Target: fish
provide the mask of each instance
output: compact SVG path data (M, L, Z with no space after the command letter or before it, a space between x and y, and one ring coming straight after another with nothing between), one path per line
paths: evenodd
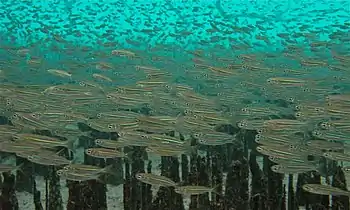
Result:
M102 174L107 174L114 175L118 172L116 172L113 165L109 165L103 168L97 166L82 164L76 164L72 163L63 167L63 170L69 171L70 173L81 174L85 174L89 176L97 175Z
M90 149L86 149L85 152L86 154L92 157L99 158L109 159L120 158L127 158L127 155L123 152L114 149L98 148L88 148Z
M157 186L168 187L174 187L178 185L178 184L169 178L168 178L164 176L157 175L149 173L136 173L135 176L136 179L144 183Z
M341 161L350 162L350 154L348 154L341 152L335 152L329 151L324 153L323 152L323 156L328 159L336 161Z
M214 193L220 195L220 193L215 191L216 189L216 187L210 188L211 187L199 186L192 185L188 185L186 186L177 186L175 187L175 191L176 193L184 195L184 196L199 195L207 193Z
M1 175L3 173L11 172L10 173L19 171L23 173L22 168L24 165L24 163L20 164L15 166L6 164L0 164L0 171Z
M28 142L31 144L39 146L44 148L63 147L67 148L70 151L74 153L75 151L74 147L75 139L71 140L62 141L57 138L34 134L24 133L22 133L13 135L14 141L24 142Z
M29 151L36 151L40 149L41 147L38 145L33 144L26 142L25 142L6 141L0 143L0 150L1 152L14 153L19 153Z
M343 190L336 187L331 186L327 185L317 184L304 184L302 187L302 189L308 192L315 194L324 195L341 196L350 196L350 192L348 191Z
M72 181L81 182L92 180L97 180L103 183L99 178L100 175L98 174L86 175L88 174L82 174L71 172L68 170L61 169L56 172L59 177L64 179Z
M220 132L213 131L211 132L201 132L197 133L197 132L193 134L194 138L198 139L198 143L203 145L214 146L222 145L230 143L234 143L237 140L235 136Z
M50 156L40 153L42 154L33 154L28 156L27 159L31 162L41 165L50 166L61 166L71 164L73 161L67 159L61 156L51 154Z
M102 139L96 139L94 142L98 145L104 148L111 149L115 149L122 148L126 146L128 146L130 145L126 143L122 141L121 142L118 138L118 141L114 140Z
M296 174L305 173L311 171L318 171L318 167L320 166L304 163L299 163L291 162L289 163L288 163L276 165L271 166L271 170L276 173L285 174Z
M46 71L56 76L62 77L66 77L71 78L72 76L72 74L63 70L55 69L50 69Z
M111 82L112 82L114 81L110 78L104 75L96 73L94 73L93 75L92 73L92 77L96 79L97 80Z
M308 81L306 80L296 78L284 77L273 77L268 79L265 81L269 84L278 86L283 87L297 87L304 86L308 84Z

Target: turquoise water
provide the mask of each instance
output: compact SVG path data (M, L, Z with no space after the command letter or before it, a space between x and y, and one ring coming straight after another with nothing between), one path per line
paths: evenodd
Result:
M47 86L85 82L98 83L105 91L92 91L96 98L91 97L85 100L101 105L99 99L108 105L88 110L84 102L73 103L71 109L79 114L81 110L88 120L96 120L96 114L117 109L116 105L107 100L108 93L115 91L118 86L131 85L146 79L138 68L152 67L151 75L160 70L168 72L173 76L161 78L174 86L175 94L169 90L153 91L169 101L156 105L153 100L150 108L159 116L167 115L175 117L189 108L183 101L189 99L182 95L183 88L175 89L175 84L187 85L194 88L193 92L205 95L199 101L208 106L206 111L226 111L238 118L228 122L234 126L245 115L237 111L249 103L254 103L253 109L258 109L257 113L245 113L248 121L273 116L278 117L294 113L296 104L329 108L324 96L336 93L345 93L350 83L350 1L325 1L247 0L235 1L223 0L211 1L207 0L187 1L96 1L88 0L76 1L24 0L20 1L0 0L0 77L2 84L2 90L9 89L24 98L18 104L14 103L10 114L29 110L27 106L47 103L46 99L35 100L24 91L16 92L21 84L43 85L37 89L34 85L29 92L39 97L38 89L53 91L51 100L69 107L65 102L73 100L68 94L62 96ZM312 109L303 114L308 114L312 125L316 126L322 121ZM288 106L272 105L271 100L287 101ZM19 120L17 125L33 127L32 122L23 122ZM14 98L5 91L1 92L1 98ZM267 85L272 77L276 86ZM117 55L115 50L126 53L126 56ZM259 130L253 126L241 129L252 130ZM343 106L339 112L349 114ZM333 113L322 118L333 119ZM197 107L189 107L202 111L202 105ZM60 70L60 73L53 73L47 70ZM259 108L273 107L274 111ZM40 121L39 125L45 125L46 121ZM32 108L32 112L43 111ZM47 118L48 123L56 123ZM147 97L141 99L149 102ZM207 101L213 100L217 105ZM51 104L54 110L58 107ZM11 84L16 86L4 86Z
M182 73L180 62L188 59L185 50L196 50L203 49L225 57L235 56L241 53L254 52L281 52L286 49L286 40L293 45L303 47L305 51L310 50L305 46L312 41L330 41L342 45L349 42L349 27L343 24L350 22L350 3L346 1L212 1L198 0L198 1L57 1L21 1L20 3L12 1L1 1L0 12L4 15L0 22L3 68L12 68L3 60L10 59L16 49L31 49L30 53L21 56L33 57L45 62L45 66L39 65L40 70L28 72L30 66L20 63L16 63L21 69L20 75L24 75L27 81L34 79L38 82L50 83L56 79L40 71L53 67L60 68L71 64L75 65L81 61L89 63L99 60L113 59L109 55L111 50L122 48L152 52L153 56L162 56L175 58L177 69L173 63L170 71ZM89 66L84 66L75 74L83 77ZM9 74L13 80L18 80L17 75ZM340 36L344 41L338 40Z

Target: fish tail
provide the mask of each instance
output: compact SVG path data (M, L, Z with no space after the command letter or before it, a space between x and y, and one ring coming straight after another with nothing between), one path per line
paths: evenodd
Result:
M124 159L128 161L128 162L130 165L133 161L132 157L134 152L133 151L129 151L131 152L125 153L125 155Z
M222 192L221 194L219 187L221 186L221 183L220 183L218 184L217 184L213 187L212 188L210 192L215 194L219 196L222 196Z
M116 170L115 169L113 164L106 166L103 170L105 173L110 175L117 176L118 175Z
M22 163L18 165L14 168L13 172L14 171L18 171L22 173L23 174L25 174L23 170L24 163Z
M191 155L195 155L198 154L198 145L191 145L191 140L189 139L185 139L185 143L183 144L185 144L186 152L185 154Z
M106 184L106 181L100 178L102 177L99 176L94 179L99 183L104 184Z
M184 129L184 116L181 114L179 114L176 118L175 126L175 130L181 134L183 135L185 134Z
M75 144L76 140L74 139L70 139L72 140L68 140L66 146L67 150L68 149L69 156L70 158L72 154L71 153L75 154L76 150L75 152L76 147L75 149Z

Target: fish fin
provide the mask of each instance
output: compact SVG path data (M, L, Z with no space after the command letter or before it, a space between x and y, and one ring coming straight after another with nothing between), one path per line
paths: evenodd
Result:
M72 140L68 140L66 146L68 150L69 157L71 157L72 154L75 154L76 150L75 145L76 139L70 139Z
M22 163L18 165L12 170L14 171L18 171L22 173L23 174L25 174L22 168L23 168L24 164L25 163Z
M160 186L152 185L151 188L152 191L156 193L159 191Z
M103 168L102 171L107 174L110 175L116 176L119 174L117 174L113 164L109 165Z
M70 162L70 164L73 164L79 162L77 161L78 159L78 155L76 155L74 156L73 154L73 158ZM70 155L70 157L71 157L71 156Z
M184 144L184 145L186 149L185 153L183 154L190 155L194 155L192 154L196 155L198 150L198 145L193 145L192 147L191 143L191 139L185 139Z
M332 171L328 170L328 166L324 164L322 164L319 162L313 164L316 166L315 169L316 167L315 171L321 175L323 177L330 177L328 176L332 175Z
M222 194L219 190L218 188L221 186L221 183L214 185L214 187L212 187L210 193L213 193L219 196L222 196Z
M131 152L125 153L124 161L125 160L127 160L128 163L131 164L133 163L133 159L132 158L134 151L129 151Z
M175 125L175 130L181 134L184 135L185 133L183 125L184 125L184 116L181 112L176 118Z
M66 149L64 148L62 149L61 149L55 153L58 155L63 151Z
M99 183L103 184L107 184L105 180L102 180L100 176L98 176L94 179Z

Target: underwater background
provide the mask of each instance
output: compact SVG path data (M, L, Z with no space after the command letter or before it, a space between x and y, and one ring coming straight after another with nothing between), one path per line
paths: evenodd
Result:
M348 210L350 193L347 182L350 172L350 91L350 1L255 0L222 0L106 1L0 0L0 168L1 178L0 210L107 210L285 210L309 209L316 210Z

